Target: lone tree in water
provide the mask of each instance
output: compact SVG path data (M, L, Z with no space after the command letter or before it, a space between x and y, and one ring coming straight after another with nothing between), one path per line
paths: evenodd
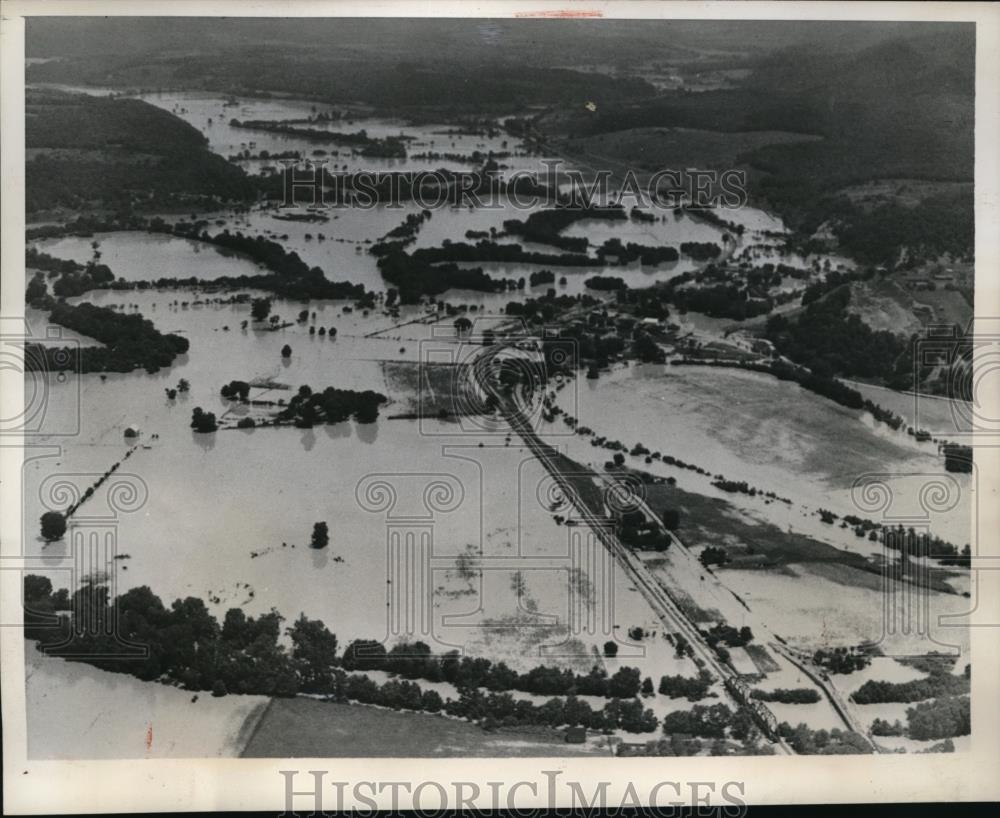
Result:
M324 548L328 545L329 541L328 527L326 522L317 522L314 525L310 546L315 549L320 549Z
M284 358L290 358L292 354L292 350L289 344L285 344L281 351L281 356Z
M41 536L48 542L59 540L64 536L67 526L65 517L62 513L55 511L50 511L43 514L41 518Z
M256 298L252 300L251 315L255 321L262 321L266 319L270 313L271 309L271 300L267 298Z
M218 428L215 414L210 412L204 412L199 406L193 410L191 426L197 433L208 433L215 432Z

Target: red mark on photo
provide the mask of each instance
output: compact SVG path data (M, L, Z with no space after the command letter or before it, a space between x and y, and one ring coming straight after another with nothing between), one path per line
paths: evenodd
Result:
M519 12L515 13L513 17L522 18L527 18L531 17L540 18L599 18L603 17L603 12L596 10L585 10L564 9L560 10L551 10Z

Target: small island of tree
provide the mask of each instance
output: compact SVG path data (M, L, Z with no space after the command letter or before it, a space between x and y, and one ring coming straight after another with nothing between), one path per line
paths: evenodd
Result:
M48 542L52 542L60 539L64 536L67 526L65 517L62 513L55 511L50 511L43 514L41 518L41 536Z
M270 313L271 309L271 300L268 298L256 298L252 300L251 311L251 316L256 321L262 321L266 319Z
M208 412L204 412L199 406L193 410L191 426L197 433L208 433L215 432L218 428L214 413Z
M313 529L310 547L317 549L325 548L329 543L329 539L328 526L326 522L316 522Z
M291 349L290 345L286 344L282 347L281 356L286 359L291 357L292 353L292 349Z

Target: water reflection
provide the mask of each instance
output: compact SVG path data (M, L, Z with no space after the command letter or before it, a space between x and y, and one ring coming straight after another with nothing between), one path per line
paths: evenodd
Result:
M217 432L207 433L203 433L192 430L191 433L191 438L203 451L208 452L215 448Z
M360 440L367 444L371 444L375 442L378 436L378 423L358 423L356 426L357 435Z
M314 448L316 441L316 435L312 427L304 430L300 438L300 442L304 450L308 452Z
M327 435L331 439L341 439L351 437L352 431L350 422L345 422L334 424L327 424L323 427Z
M310 548L313 567L316 569L322 569L326 567L329 562L329 547L325 548L319 549Z

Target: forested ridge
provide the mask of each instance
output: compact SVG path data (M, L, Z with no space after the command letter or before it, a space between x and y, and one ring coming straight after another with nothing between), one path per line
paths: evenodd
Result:
M140 100L107 98L47 90L29 90L26 101L26 209L28 213L58 208L102 207L116 209L136 207L148 209L185 204L209 206L231 201L249 201L257 195L255 185L242 169L208 150L207 140L198 130L172 114Z

